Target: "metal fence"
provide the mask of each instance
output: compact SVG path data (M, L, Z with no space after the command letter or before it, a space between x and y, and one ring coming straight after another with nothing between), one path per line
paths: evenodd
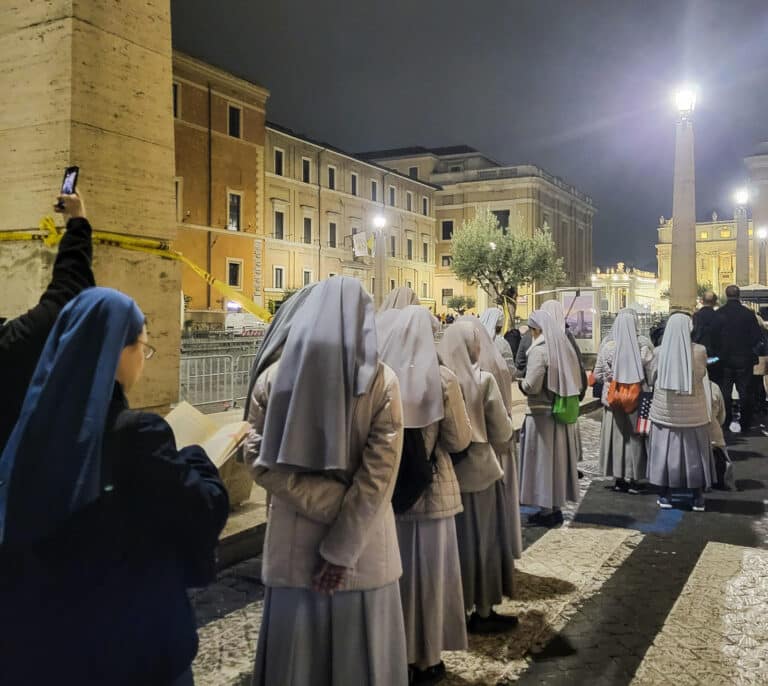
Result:
M653 326L662 316L658 313L638 313L639 334L647 337L650 335L650 331ZM616 314L602 314L600 319L601 331L601 339L604 339L610 332L616 318Z
M247 394L250 372L256 353L249 353L238 355L208 355L182 356L180 363L180 375L179 398L203 410L218 411L242 406Z

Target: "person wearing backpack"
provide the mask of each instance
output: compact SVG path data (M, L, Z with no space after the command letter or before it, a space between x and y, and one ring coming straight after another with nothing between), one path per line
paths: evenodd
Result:
M445 666L441 659L441 650L466 650L467 640L459 556L454 515L462 511L459 486L450 456L466 449L471 441L471 427L457 378L449 369L439 364L432 331L432 317L428 310L417 305L378 313L376 320L379 358L394 371L399 380L403 407L404 447L393 501L403 572L400 583L411 684L437 683L445 674ZM409 469L409 463L420 463ZM411 483L400 483L407 478Z
M638 482L646 477L647 457L644 437L635 432L640 393L648 391L653 372L654 350L649 340L637 334L637 314L632 308L619 311L609 335L600 348L594 371L595 380L603 384L602 400L603 410L600 440L600 466L602 474L615 479L614 491L636 494L641 491Z
M461 494L463 511L456 515L456 527L461 569L465 609L469 615L467 628L470 633L498 633L512 630L518 623L517 617L497 614L493 609L506 596L511 597L513 589L514 551L512 546L511 515L507 501L503 470L495 447L507 445L513 434L513 425L499 384L493 373L483 368L481 356L481 335L485 335L489 347L494 347L479 321L472 322L463 317L447 329L437 348L439 360L455 374L461 388L471 427L471 444L462 454L452 456Z
M582 380L578 358L564 331L546 311L538 310L532 313L528 321L532 334L532 343L529 350L526 374L519 384L521 390L527 397L528 406L520 440L521 504L540 507L537 513L529 517L529 523L549 527L563 523L561 507L568 501L577 501L579 492L577 465L580 453L577 423Z

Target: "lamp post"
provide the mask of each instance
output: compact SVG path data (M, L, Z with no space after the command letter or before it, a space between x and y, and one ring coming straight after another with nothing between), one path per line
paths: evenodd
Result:
M749 284L749 245L747 211L747 207L749 200L749 193L745 187L736 191L734 195L735 206L736 240L736 252L735 281L738 286L745 286Z
M386 277L386 237L385 233L386 221L384 215L376 215L373 220L375 231L374 281L374 303L377 309L381 306L384 300L384 284Z
M694 137L692 117L696 102L696 90L691 87L682 87L675 93L675 103L679 114L676 126L673 198L673 221L671 255L670 309L689 311L695 310L697 296L696 259Z
M764 227L757 228L756 234L758 241L758 269L757 280L760 285L766 285L766 239L768 239L768 228Z

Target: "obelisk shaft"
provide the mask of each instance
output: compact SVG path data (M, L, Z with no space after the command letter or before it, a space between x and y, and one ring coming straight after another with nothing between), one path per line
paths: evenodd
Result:
M691 311L695 308L697 296L696 263L695 171L694 162L694 136L692 120L683 117L677 124L675 148L671 261L670 300L671 309Z

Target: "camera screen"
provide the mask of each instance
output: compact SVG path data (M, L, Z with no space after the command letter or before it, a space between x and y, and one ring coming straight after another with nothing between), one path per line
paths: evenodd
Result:
M61 193L65 195L70 195L74 193L77 176L77 171L74 170L67 173L62 184Z

